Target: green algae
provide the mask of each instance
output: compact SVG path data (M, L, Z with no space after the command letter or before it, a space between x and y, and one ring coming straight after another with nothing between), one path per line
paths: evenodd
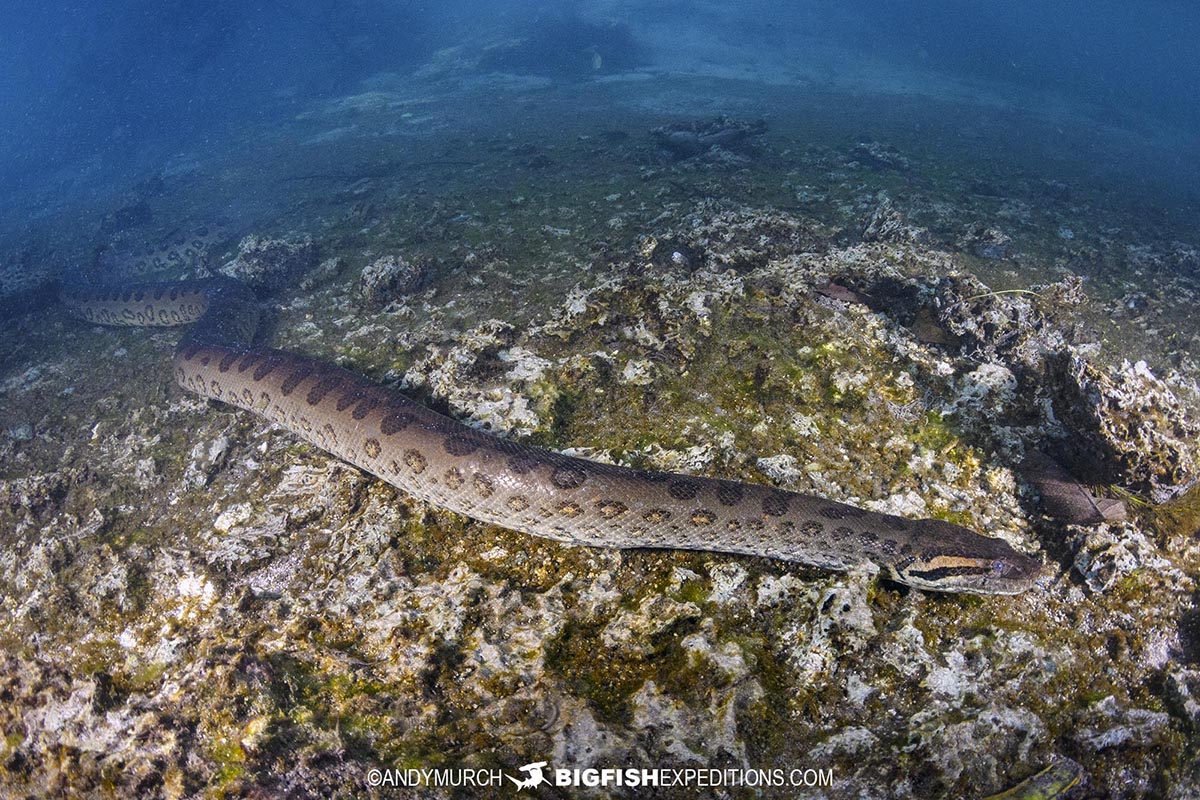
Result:
M1149 515L1160 536L1168 542L1187 537L1193 537L1200 529L1200 484L1197 484L1179 497L1167 503L1152 507L1149 511Z

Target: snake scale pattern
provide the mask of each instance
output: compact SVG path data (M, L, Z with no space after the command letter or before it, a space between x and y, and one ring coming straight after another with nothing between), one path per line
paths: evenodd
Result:
M174 373L179 385L197 394L252 411L417 498L488 523L558 541L602 547L691 549L762 556L842 571L871 560L895 581L922 589L985 594L1016 594L1033 585L1041 564L1003 542L943 521L906 519L758 484L627 468L580 459L496 437L425 408L403 394L324 361L252 344L260 312L252 291L236 280L218 278L131 286L116 289L74 288L63 292L62 300L77 317L104 325L141 326L192 325L174 352Z

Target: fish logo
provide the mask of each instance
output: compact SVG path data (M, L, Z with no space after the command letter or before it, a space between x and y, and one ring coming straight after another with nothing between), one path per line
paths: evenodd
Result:
M517 791L535 788L543 783L549 783L543 773L543 768L547 765L546 761L530 763L520 767L519 771L528 775L523 779L518 779L511 776L506 776L515 784Z

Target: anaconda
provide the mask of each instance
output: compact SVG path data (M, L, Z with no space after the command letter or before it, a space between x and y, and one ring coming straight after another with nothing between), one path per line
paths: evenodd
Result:
M63 302L80 318L103 325L162 326L192 324L173 354L175 379L188 391L252 411L417 498L484 522L561 542L617 548L671 548L762 556L834 570L846 570L869 561L899 583L928 590L1013 595L1033 585L1040 563L998 539L934 518L913 520L755 483L629 468L573 457L494 436L428 409L399 392L322 360L252 344L260 313L252 290L233 279L216 278L105 289L75 288L63 292Z

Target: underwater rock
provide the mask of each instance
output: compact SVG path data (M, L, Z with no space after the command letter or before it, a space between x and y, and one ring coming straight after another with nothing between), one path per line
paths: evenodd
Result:
M1140 569L1147 569L1162 573L1172 572L1171 562L1164 558L1155 544L1133 524L1126 522L1117 522L1074 528L1068 543L1075 553L1072 566L1093 593L1106 593L1121 579Z
M1166 681L1167 699L1172 710L1195 732L1200 733L1200 670L1177 666L1166 672Z
M1200 476L1196 442L1200 427L1166 383L1156 377L1144 362L1124 363L1118 368L1103 368L1092 362L1095 347L1088 340L1090 332L1056 324L1040 310L1050 302L1059 307L1083 302L1079 279L1074 276L1034 291L990 292L979 282L958 277L941 279L938 295L940 322L961 340L965 354L1004 365L1017 377L1020 406L1009 416L1039 419L1051 434L1056 457L1071 471L1094 483L1118 483L1148 494L1158 503L1180 494ZM1095 510L1105 519L1120 511L1099 501Z
M258 289L276 291L311 270L317 263L318 255L317 248L311 237L307 234L297 239L272 239L251 234L241 240L237 257L212 271L206 267L197 272L202 276L217 274L239 279Z
M991 260L1001 260L1008 256L1012 238L997 228L989 226L981 222L976 222L969 226L957 243L959 248L980 258Z
M549 411L559 396L559 390L549 372L554 363L525 348L513 345L519 333L511 324L491 319L456 337L454 344L448 347L431 347L429 354L412 365L403 376L405 386L427 386L433 394L446 400L459 416L464 416L470 424L494 431L526 435L538 429L543 415Z
M422 287L429 277L429 269L423 264L414 264L397 255L387 255L379 258L362 269L358 286L360 295L368 308L379 309L401 296L413 293Z
M73 477L60 471L51 473L34 475L6 480L0 480L0 503L14 510L20 509L29 511L40 512L56 506L66 495L73 481Z
M903 214L895 208L891 199L886 193L881 192L877 197L878 202L865 222L861 232L861 239L866 242L884 242L926 244L930 241L930 235L926 229L910 225L906 221Z
M673 243L670 260L678 267L694 269L701 267L712 272L719 272L730 269L743 273L765 266L770 260L821 250L821 227L809 220L780 211L745 208L727 208L717 202L703 201L682 223L664 239ZM678 251L685 261L680 262L672 255Z
M225 436L220 436L215 439L198 441L191 449L189 462L184 472L184 482L195 489L208 485L216 473L225 463L231 447L231 440Z
M977 359L1005 364L1019 375L1043 375L1048 360L1060 356L1086 332L1057 325L1043 312L1043 308L1074 305L1083 294L1077 276L1069 276L1060 282L1033 290L993 291L975 278L959 274L939 279L935 288L935 307L939 323L960 341L964 352Z
M34 433L32 425L26 422L19 423L8 428L5 432L7 436L15 441L28 441L32 440Z
M719 150L745 157L753 155L754 139L767 131L765 120L745 121L722 115L712 119L685 123L676 123L656 128L650 132L658 145L674 160L682 160Z
M1122 363L1119 367L1105 370L1074 354L1062 367L1062 380L1054 397L1054 412L1072 434L1072 447L1105 471L1108 478L1147 493L1157 503L1165 502L1181 494L1200 477L1200 462L1197 458L1197 442L1200 437L1200 423L1189 416L1184 406L1167 385L1155 376L1144 361Z
M654 363L647 359L631 359L626 364L618 376L619 382L634 386L648 386L653 384L657 373Z
M1095 727L1082 728L1072 733L1071 738L1084 748L1097 752L1120 746L1131 745L1151 746L1155 740L1168 732L1170 721L1169 715L1165 712L1122 707L1114 696L1110 695L1093 704L1086 713L1096 719Z
M338 256L324 260L310 273L302 279L299 285L302 291L309 291L325 285L335 279L345 265L344 259Z
M994 362L986 362L965 375L962 379L960 389L955 393L954 408L959 411L965 406L970 406L973 414L985 414L997 417L1011 410L1014 402L1017 398L1018 382L1012 371L1002 364Z
M643 240L639 249L640 255L655 268L661 270L684 270L690 272L697 268L701 262L701 255L693 249L691 245L679 239L671 238L659 239L649 235Z
M860 141L852 149L850 153L851 157L860 164L874 170L890 169L897 170L906 170L911 168L911 162L893 146L876 141Z

